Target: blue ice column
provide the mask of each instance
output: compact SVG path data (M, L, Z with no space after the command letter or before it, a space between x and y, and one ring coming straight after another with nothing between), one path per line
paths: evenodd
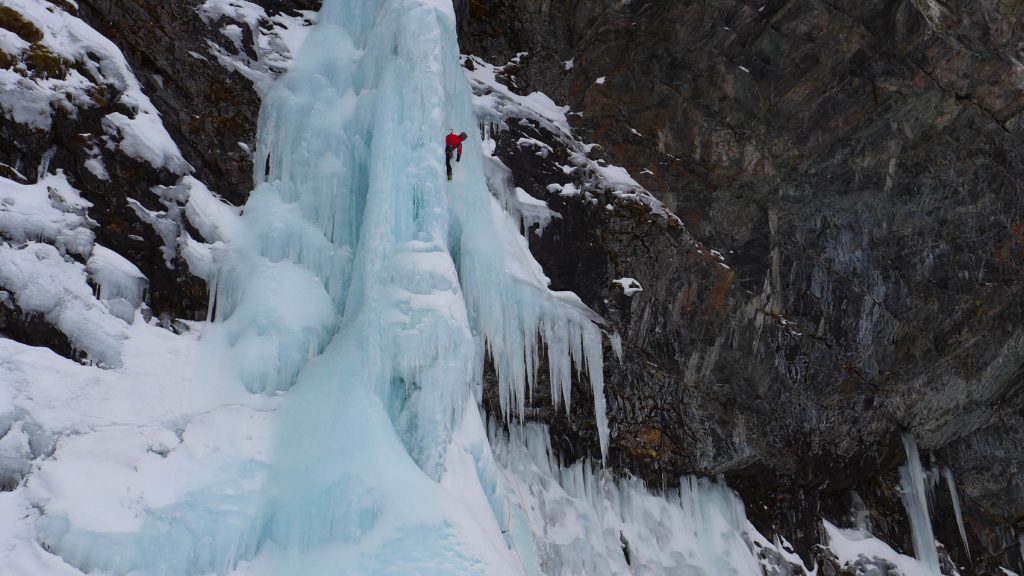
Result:
M253 566L274 574L441 574L518 573L522 568L492 518L486 518L436 482L445 474L445 455L467 399L481 386L483 357L488 353L498 368L504 406L520 410L539 363L538 336L546 344L555 396L567 402L573 367L589 373L598 403L602 445L606 444L598 318L573 295L553 293L513 220L487 192L478 136L472 135L453 184L444 177L442 140L449 127L470 131L474 123L469 92L459 61L451 3L432 0L328 0L295 66L271 89L262 112L257 158L258 187L244 214L251 239L227 295L225 324L244 334L269 332L276 359L240 378L251 390L290 390L280 417L277 454L266 491L264 540ZM318 309L313 315L304 303L279 304L283 295L250 286L256 268L282 265ZM292 320L283 336L259 322L266 310ZM462 483L481 482L471 473Z

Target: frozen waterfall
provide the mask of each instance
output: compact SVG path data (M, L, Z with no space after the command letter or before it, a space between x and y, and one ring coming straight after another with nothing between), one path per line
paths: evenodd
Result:
M588 373L594 392L602 448L608 444L603 395L600 319L572 294L552 292L513 220L488 192L478 137L472 134L454 182L445 182L441 144L449 126L472 132L476 123L459 60L451 5L440 1L326 1L318 24L290 72L277 82L266 97L261 114L256 165L257 186L245 208L243 240L217 280L215 309L240 382L253 392L288 390L305 364L329 345L356 335L373 392L389 403L396 396L410 396L398 417L429 435L450 428L469 389L479 384L480 368L487 354L497 369L505 417L520 414L540 363L539 336L547 347L553 398L568 404L573 368Z
M452 6L438 1L337 0L325 2L319 22L291 71L273 86L262 108L257 153L257 186L244 210L244 240L217 282L216 314L240 382L254 392L291 390L280 413L278 446L265 491L261 548L272 572L320 574L344 564L354 573L480 574L511 565L500 530L488 530L441 484L448 446L463 414L463 404L480 389L485 353L497 366L505 408L519 413L539 362L538 335L546 342L553 384L567 404L572 367L589 370L602 423L601 334L594 315L574 295L552 293L516 225L488 193L480 153L465 153L453 184L445 181L441 142L449 127L471 131L476 124L459 62ZM480 138L472 137L466 147L479 151Z
M683 478L681 491L658 497L637 481L616 481L585 463L564 467L554 459L544 428L522 425L525 402L546 362L553 400L568 410L573 379L591 384L602 456L609 445L602 376L602 320L573 294L554 292L520 232L519 225L489 190L481 140L460 62L451 0L325 0L317 23L290 70L270 87L262 104L255 164L257 184L228 242L215 253L209 326L204 330L198 380L223 395L222 408L237 415L205 424L201 441L190 442L194 421L180 427L176 452L154 449L165 459L181 459L194 477L144 508L118 531L99 531L54 512L39 520L40 541L81 572L178 576L198 574L289 575L638 574L744 575L760 572L753 546L772 546L751 528L734 493L715 483ZM496 368L505 433L493 426L490 441L478 406L486 361ZM449 128L472 134L453 182L445 180L442 141ZM260 436L270 438L266 452L259 448Z

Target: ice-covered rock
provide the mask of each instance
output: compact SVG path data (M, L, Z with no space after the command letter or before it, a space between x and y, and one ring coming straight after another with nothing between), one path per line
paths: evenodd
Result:
M97 298L105 301L122 300L126 302L134 309L142 304L147 284L147 279L137 267L122 256L111 250L96 244L86 264L86 270L90 279L97 287Z

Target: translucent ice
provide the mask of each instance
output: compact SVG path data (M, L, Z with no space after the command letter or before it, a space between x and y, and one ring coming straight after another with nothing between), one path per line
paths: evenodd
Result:
M947 467L943 467L943 474L949 491L959 532L964 545L964 549L967 555L970 561L970 551L963 518L959 496L953 474L952 470Z
M761 573L753 543L771 546L747 521L740 499L724 485L705 479L683 477L678 488L663 495L655 494L637 479L617 479L583 461L567 466L556 461L546 427L530 422L523 428L513 427L509 436L492 426L492 441L501 476L498 492L510 505L523 511L521 518L509 516L511 533L516 534L517 523L525 527L525 532L535 534L537 545L532 550L545 574L584 574L593 576L621 574L755 575Z
M902 437L907 456L907 463L900 468L901 484L901 494L910 520L915 554L928 573L937 576L941 574L936 546L930 518L925 485L924 473L916 443L912 435L908 433Z

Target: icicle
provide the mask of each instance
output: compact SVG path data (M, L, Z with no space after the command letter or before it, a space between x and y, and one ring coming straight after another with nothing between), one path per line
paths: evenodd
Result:
M962 514L960 501L956 485L954 479L952 471L949 467L944 467L943 472L949 491L954 510L955 515L959 532L961 536L969 561L971 561L971 556L969 546Z
M927 571L934 576L941 576L939 561L929 514L925 485L925 477L915 440L910 433L904 433L903 440L907 456L907 463L900 467L901 485L901 493L911 526L915 555Z
M852 491L852 503L854 524L856 528L866 533L870 533L872 529L869 513L867 507L862 498L856 491Z
M618 574L697 574L709 576L761 574L758 562L748 542L767 541L753 530L746 518L742 502L731 490L714 481L692 477L680 477L678 489L663 495L656 494L635 478L616 480L584 459L568 466L552 461L549 431L544 425L529 422L522 431L512 427L507 435L497 426L490 426L492 444L500 475L497 493L508 493L508 502L523 512L536 539L545 574L586 574L590 576L610 576ZM628 543L629 559L625 555L624 541ZM530 488L516 491L516 485Z

